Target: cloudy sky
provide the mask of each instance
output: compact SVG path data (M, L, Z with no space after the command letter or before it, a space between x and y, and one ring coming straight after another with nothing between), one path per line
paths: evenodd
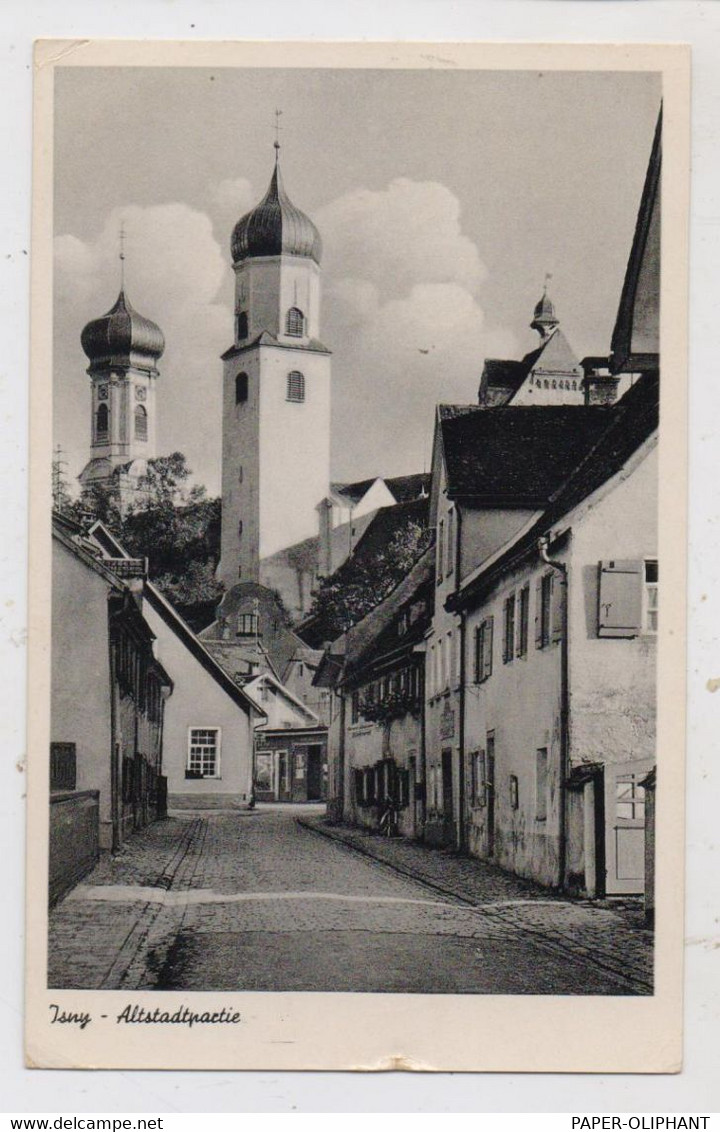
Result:
M324 242L322 338L333 351L333 479L412 473L428 465L434 406L439 401L474 402L484 356L522 356L538 339L527 327L547 271L560 321L578 355L607 353L660 99L659 78L650 74L438 71L70 68L57 71L55 151L55 434L74 477L89 457L90 393L79 337L85 322L110 308L119 292L118 233L121 217L126 225L126 288L133 306L161 325L167 341L159 382L159 453L183 450L198 480L217 493L220 480L221 354L232 341L232 283L229 243L232 226L265 192L273 164L274 109L282 108L281 161L288 194L320 228Z

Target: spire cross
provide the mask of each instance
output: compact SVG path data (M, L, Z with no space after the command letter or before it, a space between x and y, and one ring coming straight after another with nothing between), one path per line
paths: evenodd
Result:
M552 278L552 273L546 272L544 282L544 288L543 293L547 295L548 285Z
M121 220L119 234L119 255L121 275L121 290L124 290L125 280L125 270L124 266L125 256L125 231L124 220Z
M280 118L282 114L281 110L276 108L274 113L275 115L275 136L274 147L276 151L276 161L279 155L280 146L279 135L281 129L280 122Z

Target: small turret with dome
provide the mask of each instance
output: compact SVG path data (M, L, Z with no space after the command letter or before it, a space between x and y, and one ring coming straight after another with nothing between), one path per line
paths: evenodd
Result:
M137 501L138 483L147 467L147 460L155 457L157 363L165 348L164 335L157 324L134 310L126 296L124 272L124 231L121 227L120 245L121 287L116 303L105 314L87 323L80 336L82 348L89 361L87 372L91 380L91 458L79 477L82 487L102 485L116 490L122 511Z
M535 307L533 319L530 325L532 329L536 330L545 342L559 325L559 320L556 316L554 306L547 293L550 276L548 274L545 281L543 293L541 298Z
M89 322L81 332L81 345L90 362L90 372L98 367L131 366L157 373L157 362L164 352L165 346L164 336L157 324L135 311L128 300L123 286L113 307L102 316Z

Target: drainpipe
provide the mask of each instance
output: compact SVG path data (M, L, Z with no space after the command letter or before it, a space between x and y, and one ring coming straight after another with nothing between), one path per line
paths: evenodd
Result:
M566 563L549 557L548 552L548 537L539 538L537 546L541 560L558 573L562 587L561 632L561 682L560 699L561 727L560 736L561 746L559 788L559 846L558 859L560 888L563 889L565 884L567 848L567 823L566 804L567 798L566 783L569 773L569 753L570 744L569 721L570 713L569 690L568 589L568 572Z
M465 787L465 650L466 615L464 609L460 616L460 681L458 715L458 735L459 749L458 782L459 803L458 808L458 849L462 852L466 851ZM455 535L456 539L455 556L455 594L460 588L462 516L460 506L456 505Z

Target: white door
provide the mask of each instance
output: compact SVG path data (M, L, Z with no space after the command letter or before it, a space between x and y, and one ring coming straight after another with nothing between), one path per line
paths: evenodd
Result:
M611 895L643 893L644 889L645 870L644 859L645 837L645 790L640 784L653 766L649 760L619 764L605 764L605 789L606 894Z

